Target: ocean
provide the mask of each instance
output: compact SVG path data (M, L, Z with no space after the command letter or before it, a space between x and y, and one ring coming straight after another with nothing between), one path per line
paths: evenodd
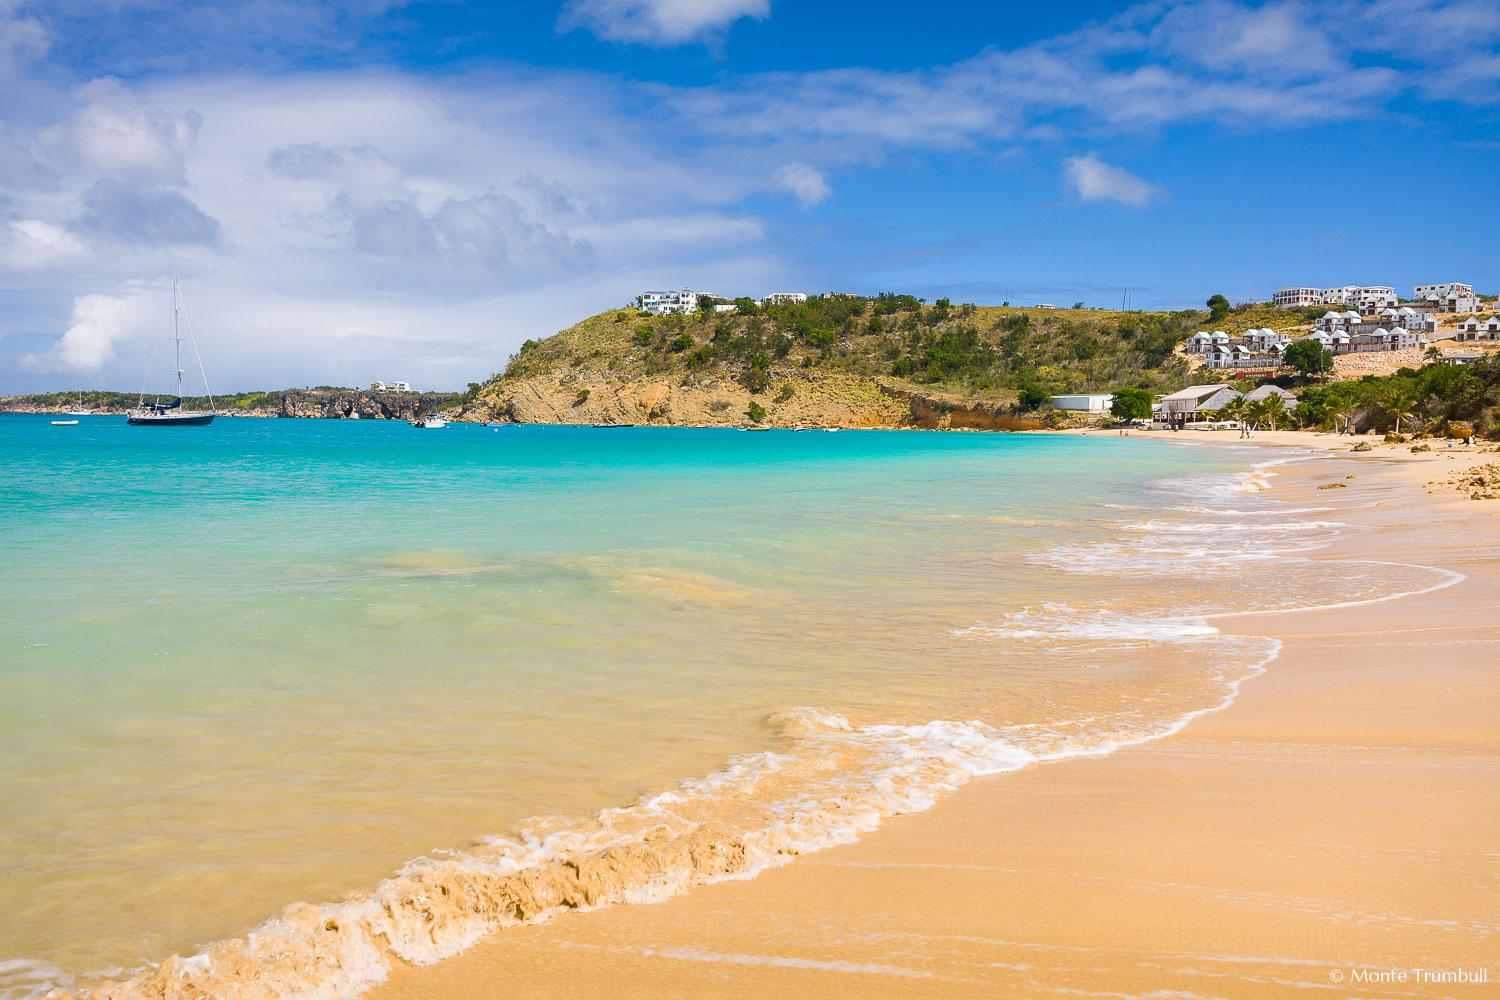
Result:
M875 431L814 432L460 425L425 431L394 422L222 418L209 428L137 428L109 416L54 428L44 416L0 416L0 998L11 1000L58 986L82 992L109 978L144 996L155 977L189 976L210 996L357 996L396 960L435 961L508 924L601 905L654 900L854 838L894 814L923 809L973 777L1159 737L1226 702L1276 655L1274 639L1220 632L1214 615L1364 601L1433 585L1435 571L1373 563L1339 575L1303 557L1345 529L1319 508L1292 508L1259 492L1274 471L1261 452L1119 437Z

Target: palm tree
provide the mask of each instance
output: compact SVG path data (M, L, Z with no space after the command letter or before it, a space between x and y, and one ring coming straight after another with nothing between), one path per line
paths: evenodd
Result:
M1265 420L1271 430L1275 432L1277 419L1285 414L1285 402L1279 394L1271 394L1258 402L1256 406L1256 420Z
M1355 418L1356 409L1351 405L1349 406L1344 406L1333 414L1334 418L1338 421L1343 424L1343 429L1338 433L1350 433L1352 428L1352 420Z
M1409 391L1398 386L1391 388L1383 401L1382 407L1388 416L1394 420L1397 434L1401 433L1402 422L1409 419L1415 419L1416 415L1414 411L1415 399Z
M1441 363L1443 359L1443 355L1440 349L1435 345L1430 345L1424 353L1424 362L1431 364Z

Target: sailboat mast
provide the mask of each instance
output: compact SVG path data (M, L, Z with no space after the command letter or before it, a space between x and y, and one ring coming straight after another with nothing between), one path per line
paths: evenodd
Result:
M181 400L183 393L183 371L181 367L180 347L181 341L179 327L180 309L178 297L177 280L174 275L173 284L173 310L174 314L173 327L173 336L175 348L177 388L177 397Z

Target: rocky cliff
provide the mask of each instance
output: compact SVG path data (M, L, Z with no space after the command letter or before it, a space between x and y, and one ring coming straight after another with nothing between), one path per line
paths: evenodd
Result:
M352 390L289 390L280 393L279 404L270 415L293 418L325 418L398 419L408 420L416 417L442 413L456 415L461 408L462 396L451 393L406 393Z

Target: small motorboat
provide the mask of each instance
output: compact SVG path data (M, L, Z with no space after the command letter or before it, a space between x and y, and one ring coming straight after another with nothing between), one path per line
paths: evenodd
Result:
M52 426L75 426L79 424L79 420L75 419L69 420L53 420L50 422Z
M428 417L411 421L413 426L425 429L439 429L443 428L448 424L445 420L439 417Z

